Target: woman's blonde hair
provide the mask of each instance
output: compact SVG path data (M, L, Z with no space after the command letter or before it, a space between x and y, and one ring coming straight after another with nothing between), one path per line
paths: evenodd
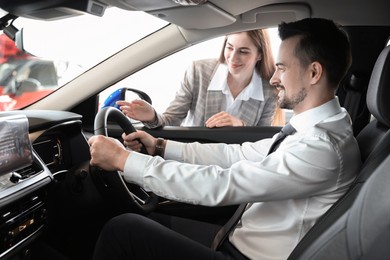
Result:
M270 80L275 70L275 64L268 32L266 29L256 29L258 30L245 31L252 41L261 55L262 59L257 62L255 66L256 69L262 78L268 81ZM219 59L222 64L226 62L224 54L224 50L227 42L228 36L226 36L224 41L222 50Z

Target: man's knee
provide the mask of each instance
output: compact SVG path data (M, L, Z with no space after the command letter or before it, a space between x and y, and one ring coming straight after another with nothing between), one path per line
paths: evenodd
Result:
M127 213L115 217L108 221L105 226L102 232L106 231L110 233L117 234L127 234L136 233L138 229L139 230L142 230L142 227L147 224L145 223L149 220L143 216L136 214L131 213Z
M136 247L137 240L136 237L139 237L136 235L143 232L138 231L143 228L141 224L143 221L142 216L134 214L124 214L113 218L106 223L101 232L97 242L95 248L93 259L95 260L118 259L130 259L130 257L133 253L133 243Z

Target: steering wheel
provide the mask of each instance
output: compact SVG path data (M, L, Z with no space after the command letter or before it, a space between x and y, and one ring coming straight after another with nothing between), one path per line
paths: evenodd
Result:
M129 209L132 211L137 211L138 213L145 214L153 210L157 206L158 198L155 194L146 191L138 185L127 183L124 181L120 173L116 171L106 171L94 166L90 166L90 171L97 187L103 194L103 195L108 197L121 209ZM105 107L98 112L95 117L94 128L94 135L103 135L108 136L107 125L108 119L115 121L122 129L127 134L137 131L136 130L129 120L122 112L115 108L111 107Z

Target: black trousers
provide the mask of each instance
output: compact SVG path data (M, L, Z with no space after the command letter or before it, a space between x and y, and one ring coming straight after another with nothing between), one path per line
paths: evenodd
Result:
M149 218L144 216L129 213L118 216L110 220L103 228L96 244L93 259L96 260L124 260L133 259L146 260L150 259L189 260L206 260L208 259L219 260L248 259L232 246L228 241L224 243L219 251L214 251L209 247L215 234L219 230L216 225L195 221L161 215L154 215Z

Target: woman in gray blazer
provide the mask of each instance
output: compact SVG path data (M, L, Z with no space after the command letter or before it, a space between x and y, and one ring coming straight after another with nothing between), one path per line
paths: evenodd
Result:
M174 99L164 113L158 114L147 102L140 100L135 100L131 102L121 101L117 102L123 112L131 118L142 121L146 127L153 128L166 125L173 126L201 126L212 127L235 126L252 126L271 125L274 117L276 106L276 89L270 86L269 81L274 71L274 63L267 31L262 29L231 34L226 36L221 54L219 59L207 59L195 61L188 68L181 83L181 87L177 92Z

